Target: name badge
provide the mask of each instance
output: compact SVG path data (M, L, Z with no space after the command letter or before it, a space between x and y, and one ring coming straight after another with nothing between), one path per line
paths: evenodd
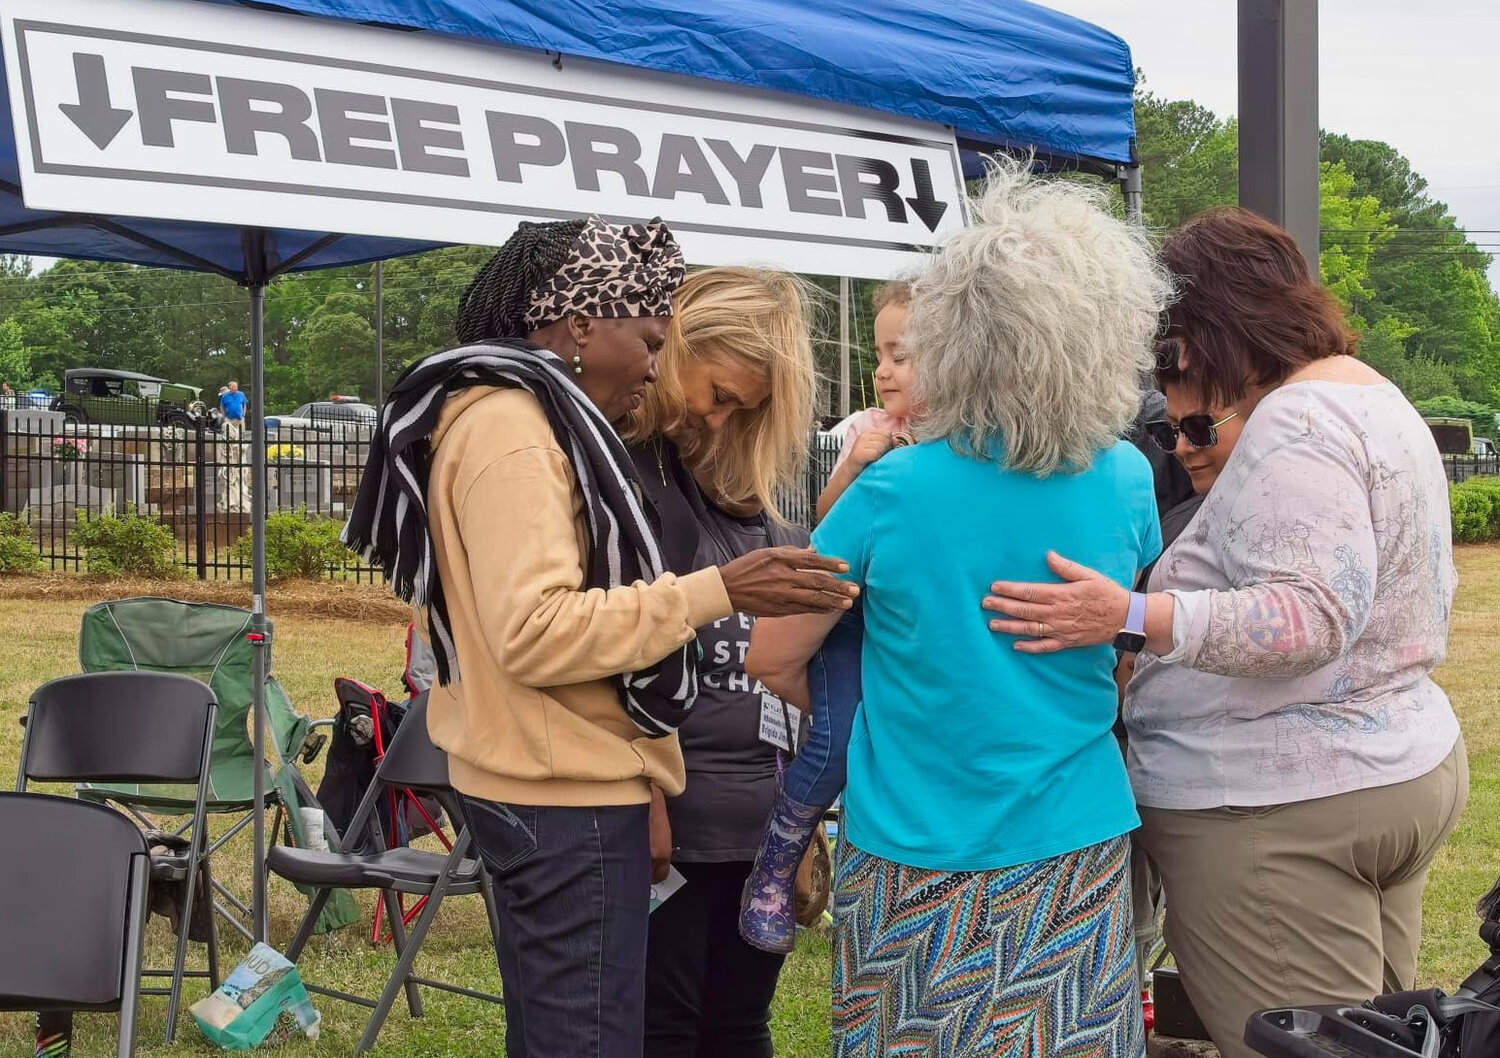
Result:
M792 752L798 738L802 714L798 708L784 703L778 696L762 691L761 696L760 729L759 739L786 752ZM791 725L790 734L787 729L788 719Z

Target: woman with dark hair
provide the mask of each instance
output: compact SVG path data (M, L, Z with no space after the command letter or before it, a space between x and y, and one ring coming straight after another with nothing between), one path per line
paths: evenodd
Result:
M1164 882L1167 936L1194 1006L1227 1058L1251 1056L1242 1039L1247 1017L1258 1008L1352 1002L1413 986L1427 869L1466 803L1467 765L1456 717L1430 673L1444 657L1455 582L1446 477L1431 434L1398 389L1356 358L1355 337L1285 231L1247 210L1212 210L1172 236L1162 253L1185 289L1168 313L1169 335L1181 341L1177 373L1205 414L1243 425L1221 468L1204 459L1198 476L1212 486L1192 523L1164 552L1143 594L1135 594L1058 554L1048 559L1061 584L996 583L983 606L1000 614L991 623L1025 653L1045 653L1111 641L1130 613L1144 613L1142 647L1125 708L1132 782L1143 818L1142 839ZM1176 423L1204 451L1219 421Z
M464 291L455 325L462 346L410 366L389 396L345 537L349 544L380 561L396 591L423 607L438 674L427 716L432 739L445 751L470 833L495 879L499 924L498 957L507 1004L507 1053L514 1058L641 1058L650 858L648 810L653 784L674 795L684 787L683 759L674 734L697 698L697 628L733 614L772 615L848 608L849 595L831 575L843 565L799 548L767 548L680 576L667 571L633 463L614 427L644 402L684 270L675 240L660 221L620 227L590 220L522 225Z

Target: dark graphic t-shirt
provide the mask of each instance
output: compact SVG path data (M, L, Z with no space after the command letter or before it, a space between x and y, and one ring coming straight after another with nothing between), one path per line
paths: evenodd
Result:
M753 859L776 791L776 748L760 738L763 685L747 676L743 667L755 618L740 613L697 629L702 656L699 666L699 695L692 711L678 732L688 773L685 793L666 802L673 832L674 858L681 862L733 862ZM658 530L668 568L681 574L726 562L765 546L806 546L809 534L795 526L778 526L767 517L737 518L709 504L669 442L645 442L631 449L645 493L659 520Z

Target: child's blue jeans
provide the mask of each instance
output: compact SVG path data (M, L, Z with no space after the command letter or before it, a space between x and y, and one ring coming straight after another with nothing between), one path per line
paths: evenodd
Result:
M808 737L785 774L783 788L785 796L801 804L825 809L832 805L844 788L847 774L847 753L855 716L862 697L861 656L863 633L862 609L858 604L842 616L807 667L812 713Z

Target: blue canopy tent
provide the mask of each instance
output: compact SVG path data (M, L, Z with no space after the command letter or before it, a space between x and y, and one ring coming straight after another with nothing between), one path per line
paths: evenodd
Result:
M1129 182L1134 169L1133 70L1128 46L1100 28L1023 0L859 0L810 5L798 0L425 0L246 0L245 6L452 36L484 43L589 59L862 107L954 127L969 176L980 173L982 152L1031 149L1048 166L1076 168ZM263 392L263 303L266 282L288 272L361 263L418 251L432 244L377 237L29 210L22 201L16 138L11 122L0 122L0 253L95 259L207 271L225 276L249 289L251 314L253 608L255 632L264 635L265 446ZM253 923L257 937L266 936L263 819L256 813ZM257 656L255 738L264 756L263 689L265 652Z

